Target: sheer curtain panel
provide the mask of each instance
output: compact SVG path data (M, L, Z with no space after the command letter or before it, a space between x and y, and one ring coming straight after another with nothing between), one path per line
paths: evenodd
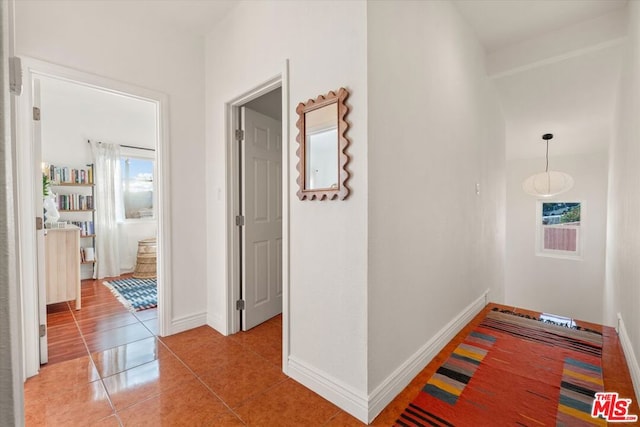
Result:
M95 190L95 207L96 211L95 220L96 237L95 241L96 265L94 272L94 278L100 278L118 276L120 272L119 239L117 216L118 209L121 209L122 203L119 199L120 191L119 187L120 181L120 145L92 141L91 144L95 160L94 174Z

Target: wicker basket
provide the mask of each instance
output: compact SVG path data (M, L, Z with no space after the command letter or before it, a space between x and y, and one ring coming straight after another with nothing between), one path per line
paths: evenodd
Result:
M156 278L157 274L156 269L156 238L151 238L138 241L138 245L137 260L135 269L133 274L133 278L146 279Z

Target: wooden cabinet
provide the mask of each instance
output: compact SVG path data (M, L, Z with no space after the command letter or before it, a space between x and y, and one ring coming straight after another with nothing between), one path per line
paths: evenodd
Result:
M47 229L45 235L45 263L46 297L47 304L76 300L76 310L81 309L80 250L80 228L69 225L65 228L53 229Z

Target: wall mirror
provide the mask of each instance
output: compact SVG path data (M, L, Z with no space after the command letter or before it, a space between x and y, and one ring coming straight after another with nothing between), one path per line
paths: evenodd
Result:
M298 104L296 111L299 116L297 126L299 131L297 141L299 145L297 153L299 159L298 168L299 173L298 178L299 190L297 194L300 200L345 199L349 194L349 189L346 185L349 175L346 166L349 160L346 150L349 143L346 133L349 125L346 120L348 108L344 103L350 93L344 88L340 88L337 93L332 91L325 95L318 96L315 100L310 99L305 103Z

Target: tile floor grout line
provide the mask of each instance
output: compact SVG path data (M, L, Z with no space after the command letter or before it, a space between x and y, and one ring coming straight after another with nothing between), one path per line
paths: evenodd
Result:
M236 408L243 406L248 403L260 397L268 392L273 389L281 385L290 380L294 381L290 378L291 377L285 376L285 378L275 383L271 386L263 390L262 392L255 395L251 396L237 404L235 407Z
M227 409L244 423L247 425L244 419L237 413L234 410L227 401L226 401L219 395L206 383L202 380L201 376L188 366L186 362L165 343L158 338L162 343L178 360L185 368L189 370L204 387L218 399L220 400ZM285 378L269 387L262 392L250 397L240 403L235 407L239 407L248 402L264 394L275 387L285 382L291 378L285 375ZM264 359L272 366L271 362L251 349L247 349L244 345L236 343L246 351L248 350L260 356Z
M100 371L98 370L94 360L93 361L93 356L90 352L89 357L94 365L96 370L98 373L99 379L101 383L108 400L113 412L117 417L121 427L124 425L119 418L118 414L118 410L117 410L113 401L111 397L111 394L104 381L105 379ZM116 347L111 347L114 348ZM107 377L108 378L111 376Z
M337 408L338 409L336 413L328 418L322 425L323 426L325 426L340 415L343 409Z
M112 411L112 415L116 413L115 405L113 403L106 387L103 380L102 376L98 370L95 362L89 350L89 348L84 336L82 330L81 330L74 312L72 310L71 313L81 338L85 346L86 352L87 350L88 357L93 367L98 374L99 380L107 399ZM81 293L81 299L82 297L82 291Z
M264 360L270 364L268 365L274 365L272 361L268 359L263 355L252 348L251 348L243 343L238 344L246 351L250 351ZM279 368L280 372L284 373L282 370L281 363L280 365L276 364L275 366ZM273 348L277 351L279 349Z
M230 406L214 391L207 385L195 371L188 366L186 362L182 360L179 355L174 352L168 345L162 341L160 337L157 337L159 342L166 348L167 348L170 353L188 370L192 373L197 380L211 393L219 400L223 403L226 408L237 416L232 410Z
M102 374L98 369L95 361L91 352L89 348L84 334L76 318L76 317L72 310L71 313L81 338L84 344L90 360L95 369L98 374L99 379L106 395L113 412L112 414L115 414L121 426L124 426L118 415L118 412L111 398L111 395L108 390L104 382L104 378ZM155 336L143 323L138 317L134 315L137 323L139 323L146 329L155 337ZM111 348L115 348L120 346L115 346L101 351L111 350ZM110 328L103 331L109 331L116 328ZM133 342L141 341L143 339L132 341ZM130 344L126 343L122 345ZM145 339L150 337L146 337Z
M69 303L67 302L68 307L70 311L71 316L73 317L74 323L75 325L79 335L84 345L88 355L92 362L93 364L93 360L91 357L88 346L85 339L74 312L71 308ZM95 368L95 363L94 366Z

